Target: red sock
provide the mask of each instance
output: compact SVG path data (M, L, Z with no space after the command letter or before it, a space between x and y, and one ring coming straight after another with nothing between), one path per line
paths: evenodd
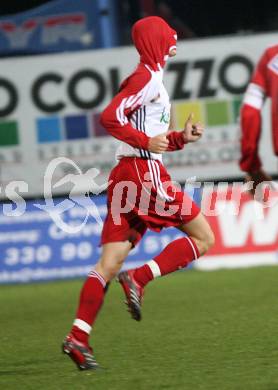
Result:
M92 326L102 305L104 297L105 291L105 287L106 283L100 274L93 270L90 273L82 288L80 296L79 306L76 314L76 318L73 324L71 332L78 340L83 342L88 343L88 340Z
M161 253L152 260L147 263L141 267L135 270L134 277L139 284L143 287L150 281L156 277L168 274L185 267L192 261L196 259L200 256L199 251L195 243L191 238L186 236L176 240L167 245Z

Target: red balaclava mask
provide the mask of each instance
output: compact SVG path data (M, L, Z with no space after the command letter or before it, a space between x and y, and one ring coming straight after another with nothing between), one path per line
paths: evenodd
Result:
M158 63L163 68L170 50L176 48L177 34L162 18L155 16L149 16L151 17L146 17L139 20L132 26L132 38L135 46L140 56L140 61L145 64L149 65L154 70L159 70Z

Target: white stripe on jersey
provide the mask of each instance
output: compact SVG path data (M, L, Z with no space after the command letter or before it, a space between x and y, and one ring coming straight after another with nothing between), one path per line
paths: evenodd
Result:
M258 110L261 110L264 103L265 95L265 93L263 89L258 85L254 83L250 83L245 94L243 102L248 105Z
M141 90L138 94L130 96L127 101L126 104L126 108L135 107L135 105L139 104L140 98L142 101L141 97L142 99L142 94Z
M124 106L127 99L128 98L124 98L121 102L119 106L116 110L116 114L117 118L121 125L122 126L124 126L125 122L124 121Z
M126 108L131 107L133 99L134 99L134 95L131 95L128 99L127 97L125 108L126 106Z
M142 103L142 101L143 89L135 95L132 95L127 98L123 98L120 104L116 110L116 116L121 125L122 126L123 126L128 123L128 120L124 112L125 109L128 108L134 107L137 105Z

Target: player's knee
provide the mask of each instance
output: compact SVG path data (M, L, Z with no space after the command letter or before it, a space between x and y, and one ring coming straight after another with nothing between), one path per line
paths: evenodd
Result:
M107 266L104 272L106 276L106 278L109 282L110 281L115 278L119 271L121 267L111 266L108 267Z
M98 268L98 272L102 275L106 282L110 281L116 276L120 269L113 265L112 265L100 266Z
M101 274L105 279L107 281L109 281L113 279L119 272L122 266L124 259L125 258L114 256L116 257L111 258L107 257L103 258L101 258L97 266Z
M200 236L202 237L195 238L193 237L194 240L198 248L200 255L201 256L205 254L214 244L215 243L215 239L213 231L210 228L203 232L204 233Z

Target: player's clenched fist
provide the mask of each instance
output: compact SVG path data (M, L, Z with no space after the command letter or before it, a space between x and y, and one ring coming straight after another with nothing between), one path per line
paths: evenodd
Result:
M153 153L157 153L159 154L164 152L167 150L169 143L168 139L167 138L167 133L163 133L154 137L151 137L149 141L148 150Z
M191 113L188 118L186 122L185 121L185 126L183 131L184 139L186 143L191 142L195 142L199 140L203 134L204 130L204 129L203 125L199 122L193 123L193 113Z

